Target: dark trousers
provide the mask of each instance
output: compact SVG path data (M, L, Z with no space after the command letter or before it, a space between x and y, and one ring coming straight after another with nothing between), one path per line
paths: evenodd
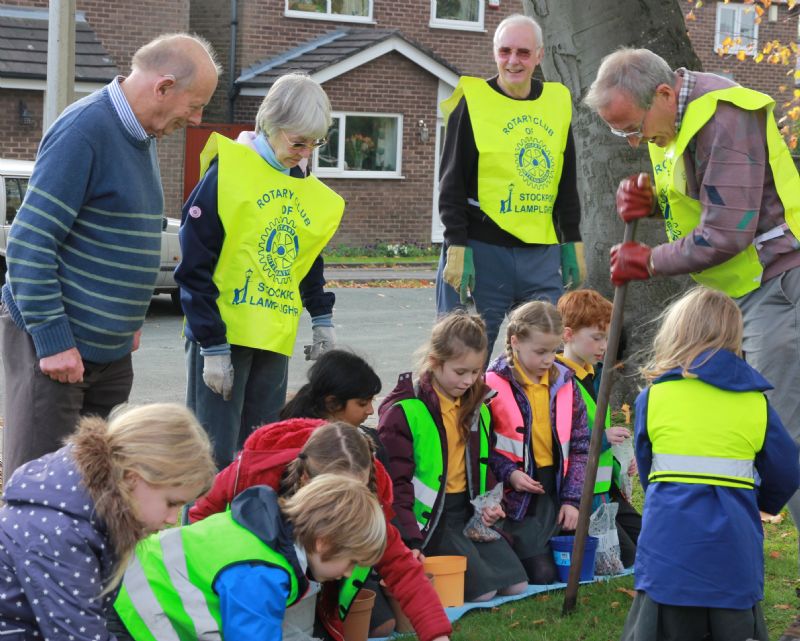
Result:
M32 339L28 333L18 328L4 308L0 314L0 328L5 384L5 422L3 432L3 473L6 480L22 464L60 448L65 438L73 432L81 416L94 414L105 418L116 405L127 402L133 382L133 371L130 353L115 362L101 364L84 361L84 377L81 383L68 384L55 381L41 372Z

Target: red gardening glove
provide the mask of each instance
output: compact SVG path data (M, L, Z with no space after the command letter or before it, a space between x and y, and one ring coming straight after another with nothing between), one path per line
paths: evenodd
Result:
M610 263L611 281L616 286L620 286L632 280L646 280L652 276L648 269L651 253L651 248L643 243L635 242L626 242L612 247L610 254Z
M644 173L627 177L620 182L616 195L616 208L621 219L626 223L650 216L653 210L654 202L654 196L649 175Z

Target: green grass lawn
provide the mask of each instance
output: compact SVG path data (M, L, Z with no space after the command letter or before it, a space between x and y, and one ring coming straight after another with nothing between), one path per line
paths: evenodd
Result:
M565 618L561 614L564 597L562 590L508 603L498 608L473 610L454 624L453 641L618 641L633 597L633 576L579 587L578 605L574 613ZM762 604L772 641L777 641L798 613L798 600L794 588L799 587L797 553L798 548L797 533L790 516L784 511L782 522L777 524L765 523L765 600ZM639 488L639 496L634 496L634 503L641 505L641 488L636 481L633 486ZM409 635L402 638L410 640L416 638Z

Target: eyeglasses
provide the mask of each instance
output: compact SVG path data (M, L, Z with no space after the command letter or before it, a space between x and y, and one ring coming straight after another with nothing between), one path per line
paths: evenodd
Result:
M285 132L281 130L282 134L289 145L290 149L294 151L307 150L313 151L313 150L325 145L328 141L327 137L317 139L309 143L303 142L296 142L289 139Z
M640 124L635 131L629 131L619 130L609 126L611 132L613 135L627 139L634 138L644 138L643 129L644 125L649 113L652 108L652 104L646 111Z
M497 56L501 58L509 58L515 51L517 59L524 61L530 59L533 53L532 50L525 48L519 48L515 49L508 47L499 47L497 50Z

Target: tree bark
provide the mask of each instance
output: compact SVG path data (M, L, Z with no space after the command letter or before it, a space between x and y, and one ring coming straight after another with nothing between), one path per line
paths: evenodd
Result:
M662 56L673 68L682 67L700 71L700 62L693 50L678 0L522 0L525 14L535 19L542 26L545 52L541 67L545 79L563 83L571 92L574 106L572 124L576 147L582 208L582 229L588 272L586 286L596 289L609 298L613 298L613 288L609 279L609 249L622 240L623 223L618 219L615 208L615 193L620 179L644 170L652 175L646 143L633 150L624 139L613 136L604 122L581 103L596 74L603 57L623 46L647 48ZM612 409L618 408L622 402L632 403L639 381L638 366L649 347L656 327L652 320L672 298L686 289L691 282L687 277L675 278L658 278L629 285L624 326L625 337L624 344L625 367L614 391ZM636 239L653 246L666 242L663 220L657 217L640 221Z

